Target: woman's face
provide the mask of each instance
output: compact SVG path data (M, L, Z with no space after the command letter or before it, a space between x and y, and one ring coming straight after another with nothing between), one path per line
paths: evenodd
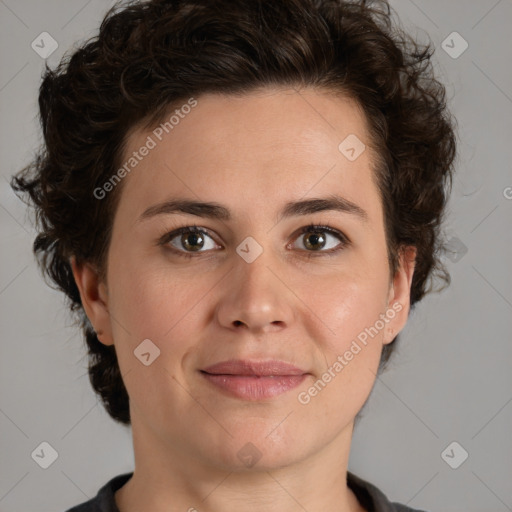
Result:
M375 380L383 344L390 342L405 323L409 308L409 291L413 267L405 264L390 281L381 199L372 177L368 132L363 115L354 102L310 89L300 91L284 89L267 89L241 97L214 95L199 96L195 107L180 109L179 122L161 129L134 132L128 140L124 163L133 157L116 212L108 258L107 286L100 285L98 301L88 300L87 313L106 344L114 343L128 394L133 430L171 451L216 467L231 468L254 464L269 468L287 465L344 443L350 438L354 418L367 399ZM235 359L253 362L276 360L296 366L303 377L256 377L240 376L208 377L201 371L217 363ZM195 207L195 214L154 207L171 200L218 204L221 209ZM310 200L336 197L358 208L308 208ZM205 232L163 236L194 225ZM332 233L321 228L301 232L311 224L330 227ZM286 370L275 369L275 375L290 375ZM215 384L224 382L232 391Z

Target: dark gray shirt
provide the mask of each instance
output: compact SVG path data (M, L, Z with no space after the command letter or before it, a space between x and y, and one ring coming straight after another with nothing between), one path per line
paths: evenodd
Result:
M348 471L347 474L347 485L352 490L363 507L369 512L424 512L417 509L413 509L401 504L389 501L385 495L375 486L365 481ZM74 507L65 512L120 512L116 505L114 494L120 488L132 477L133 473L126 473L117 476L112 479L101 488L96 496L90 500Z

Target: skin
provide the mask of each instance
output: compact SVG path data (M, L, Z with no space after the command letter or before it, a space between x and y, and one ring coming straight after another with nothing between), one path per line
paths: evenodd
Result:
M401 257L401 267L391 280L389 275L382 204L372 174L368 131L364 114L352 100L312 89L265 88L240 97L211 94L199 96L197 106L126 176L113 227L106 282L101 282L92 266L71 264L87 315L105 345L114 344L129 397L135 457L135 475L114 495L120 511L234 511L364 511L345 481L354 420L373 388L383 344L389 343L407 322L415 253L412 247ZM198 369L232 358L287 361L311 373L300 386L277 397L255 402L228 396L204 380ZM298 402L298 394L309 389L365 329L374 324L394 303L402 308L307 405ZM164 214L139 222L138 218L145 209L171 197L218 202L234 214L230 222L186 214ZM336 193L361 206L369 214L367 223L347 212L325 211L278 220L278 215L285 202L324 196ZM170 251L169 247L186 254L180 234L165 246L156 243L164 233L194 224L206 229L203 248L188 260ZM306 257L339 246L341 240L326 232L324 248L299 229L311 223L330 226L347 236L351 243L331 256ZM355 161L349 161L337 147L350 134L356 134L367 148ZM147 338L160 348L160 356L147 367L134 356L134 349ZM256 260L248 264L235 250L250 235L264 250ZM262 455L252 467L246 467L236 454L250 441ZM134 130L127 140L126 157L143 145L152 131ZM320 249L307 248L308 241Z

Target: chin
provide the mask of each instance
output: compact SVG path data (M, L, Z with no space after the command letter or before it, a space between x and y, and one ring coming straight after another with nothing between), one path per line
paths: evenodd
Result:
M234 430L229 430L233 435L218 447L217 455L213 455L214 463L222 466L225 470L234 472L247 471L259 471L274 470L291 465L307 455L307 450L303 438L297 442L289 438L285 439L281 434L278 439L273 439L269 433L276 427L277 423L273 422L260 432L252 429L250 434L246 432L235 435Z

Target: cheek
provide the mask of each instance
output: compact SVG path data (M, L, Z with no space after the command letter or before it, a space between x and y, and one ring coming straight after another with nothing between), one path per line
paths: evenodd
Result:
M356 415L366 400L374 384L381 353L385 324L380 318L385 312L385 288L377 289L368 283L354 283L349 286L340 287L337 293L332 292L323 305L321 321L326 326L322 329L325 335L317 338L318 360L317 372L298 398L298 402L315 413L309 415L333 425L343 425Z
M339 408L330 409L329 414L339 415L356 414L366 399L373 385L381 356L383 338L387 324L382 318L386 316L387 279L379 274L372 275L346 277L330 283L329 287L324 289L324 293L315 301L315 296L309 296L316 310L321 312L320 318L324 335L317 344L319 351L319 374L315 376L317 384L314 389L306 390L307 396L303 396L306 402L310 396L317 404L333 402L339 404ZM315 393L322 395L317 401Z
M383 269L383 273L376 273L372 275L368 272L344 272L325 280L322 287L310 290L305 296L314 311L318 312L318 316L332 335L334 347L337 343L345 342L357 336L361 331L375 324L381 314L385 312L386 301L388 292L388 281Z
M112 273L111 286L112 290L109 303L115 342L120 352L124 352L124 357L129 360L137 346L145 339L149 339L161 350L162 361L167 358L176 362L177 352L185 352L197 336L197 330L201 320L201 299L214 284L197 273L194 277L190 272L185 275L175 271L171 272L165 265L152 266L130 265L127 260Z

